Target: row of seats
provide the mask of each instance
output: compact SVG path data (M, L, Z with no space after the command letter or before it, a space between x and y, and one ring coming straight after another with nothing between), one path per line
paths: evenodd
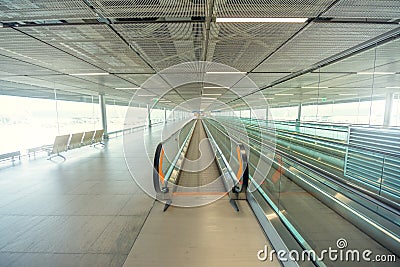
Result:
M77 148L88 145L92 145L96 146L98 144L105 145L102 143L104 132L103 128L102 130L98 130L86 132L70 134L64 135L56 136L53 146L46 146L41 149L48 152L49 159L58 156L64 159L66 158L59 153L72 149Z
M16 159L17 157L20 161L21 157L21 155L20 151L12 151L14 152L3 153L5 154L0 154L0 161L8 160L12 160L11 161L13 164L13 166Z

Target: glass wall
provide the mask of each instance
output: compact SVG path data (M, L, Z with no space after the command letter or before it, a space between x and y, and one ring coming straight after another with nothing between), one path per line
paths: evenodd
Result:
M265 120L267 117L267 109L256 109L252 111L252 116L255 115L253 116L257 119Z
M273 120L290 121L293 121L297 119L298 109L298 107L297 106L294 106L290 107L280 107L272 108L270 109L271 115Z
M250 118L251 116L251 111L246 109L243 110L242 109L240 113L242 118Z
M19 150L23 151L30 148L53 143L55 136L59 135L92 130L101 128L99 104L96 99L91 103L77 102L57 100L30 98L0 95L0 130L2 138L0 138L0 153L5 153Z
M147 121L147 107L139 107L124 105L119 104L114 101L113 100L113 104L107 104L106 106L107 110L107 114L108 132L112 132L135 127L142 125L146 125ZM130 110L129 115L129 120L125 121L128 109Z
M167 109L166 112L167 112L166 117L167 115L167 121L173 120L172 115L172 111Z
M392 111L390 123L393 126L400 126L400 93L397 93L393 95Z
M88 103L67 101L63 101L57 100L58 122L60 128L59 133L60 135L67 134L90 131L102 129L102 125L101 121L99 104L98 101L93 101L93 103Z
M151 120L152 124L162 122L164 121L164 115L165 117L164 109L151 109L150 116L151 116Z
M306 122L309 121L353 124L362 124L381 125L383 124L385 108L385 100L377 100L373 101L361 101L345 103L316 104L304 105L302 107L301 120Z

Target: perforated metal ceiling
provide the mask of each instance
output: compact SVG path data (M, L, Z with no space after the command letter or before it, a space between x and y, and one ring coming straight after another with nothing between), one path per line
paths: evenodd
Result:
M327 58L382 34L399 26L395 25L386 25L378 24L373 27L369 24L335 23L311 23L305 30L291 40L273 55L262 63L255 71L262 72L269 72L273 71L282 72L288 71L293 72L303 69Z
M96 9L98 9L105 17L112 18L146 18L169 17L175 18L188 17L197 17L206 15L207 6L208 0L122 0L118 1L112 0L93 0L92 3Z
M284 42L304 26L301 24L288 24L281 23L271 24L249 23L229 23L223 24L212 23L211 26L210 40L208 44L207 56L207 60L225 64L233 67L242 71L250 71L256 67L262 60L273 52Z
M81 25L75 26L27 27L21 28L21 31L42 41L83 60L89 62L103 70L115 73L139 73L152 71L146 63L125 43L106 25Z
M0 3L0 21L20 21L43 20L61 20L78 18L85 19L96 18L95 13L81 0L6 0L2 0Z
M202 45L202 41L204 38L204 23L157 23L153 24L127 24L115 25L116 30L129 42L134 49L140 53L147 62L156 69L159 70L184 62L200 60Z
M0 28L0 54L19 60L33 64L38 65L42 67L61 72L71 73L79 71L88 72L99 71L96 67L58 49L48 45L42 42L16 30L9 28Z
M348 18L373 18L400 19L400 1L396 0L384 0L374 1L346 0L341 0L324 14L325 17Z
M317 16L334 2L334 0L285 0L281 1L245 0L215 0L214 15L217 17L308 17L315 17Z
M395 29L400 29L395 21L400 18L400 0L369 1L341 0L282 0L278 1L260 0L93 0L0 0L0 21L5 27L0 29L0 93L27 95L42 92L44 96L52 89L64 90L67 94L96 94L101 91L118 100L129 100L133 92L114 89L136 87L156 72L177 64L190 61L206 60L229 65L241 71L246 71L260 88L283 81L292 74L309 68L335 55L340 56L343 51L357 47L361 44ZM314 87L319 84L315 73L309 73L274 86L262 92L268 97L273 98L272 105L291 104L310 100L309 95L325 94L338 100L341 93L357 91L358 96L363 93L359 88L371 89L371 76L359 77L356 72L373 70L400 73L399 41L395 40L378 47L376 51L368 50L317 70L321 72L319 85L326 88L300 88L305 86ZM307 23L215 23L215 17L299 17L310 18ZM177 103L201 95L201 86L186 86L169 94L170 100ZM382 88L399 86L398 75L374 76L377 95L384 92ZM74 77L69 73L109 72L108 76L86 76ZM233 99L233 95L223 93L219 98L227 103ZM283 92L291 92L294 96L275 96ZM376 63L372 60L376 55Z

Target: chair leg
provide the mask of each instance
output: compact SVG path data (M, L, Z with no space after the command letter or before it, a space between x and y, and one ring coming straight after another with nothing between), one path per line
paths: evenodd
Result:
M102 142L95 143L91 146L94 147L96 147L98 145L103 145L101 146L105 147L105 144L101 141Z
M49 156L48 160L52 160L51 159L56 157L60 157L65 160L63 161L67 160L65 159L67 158L59 153L55 154L54 154L50 156Z

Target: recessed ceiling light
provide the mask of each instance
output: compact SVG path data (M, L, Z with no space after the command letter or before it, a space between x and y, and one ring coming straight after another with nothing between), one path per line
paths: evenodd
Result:
M357 74L362 75L374 75L372 74L379 75L389 75L396 74L396 72L357 72Z
M118 87L114 89L121 90L137 90L142 88L139 87Z
M309 98L312 100L326 100L326 98L324 97L321 97L317 98Z
M140 97L153 97L157 95L152 94L146 94L144 95L137 95Z
M229 89L229 87L222 86L216 87L218 86L206 86L202 88L207 89Z
M384 88L391 89L400 89L400 86L395 86L391 87L386 87Z
M291 96L295 94L285 93L278 93L274 95L279 96Z
M160 100L157 102L164 103L168 103L172 101L167 100Z
M358 94L347 93L343 93L338 95L345 96L357 96Z
M209 93L211 94L205 93L207 94L204 93L201 95L206 96L220 96L223 94L213 93Z
M98 73L73 73L68 75L75 76L96 76L105 75L109 75L110 73L105 72L102 72Z
M302 23L306 22L309 18L216 18L216 22L219 23Z

